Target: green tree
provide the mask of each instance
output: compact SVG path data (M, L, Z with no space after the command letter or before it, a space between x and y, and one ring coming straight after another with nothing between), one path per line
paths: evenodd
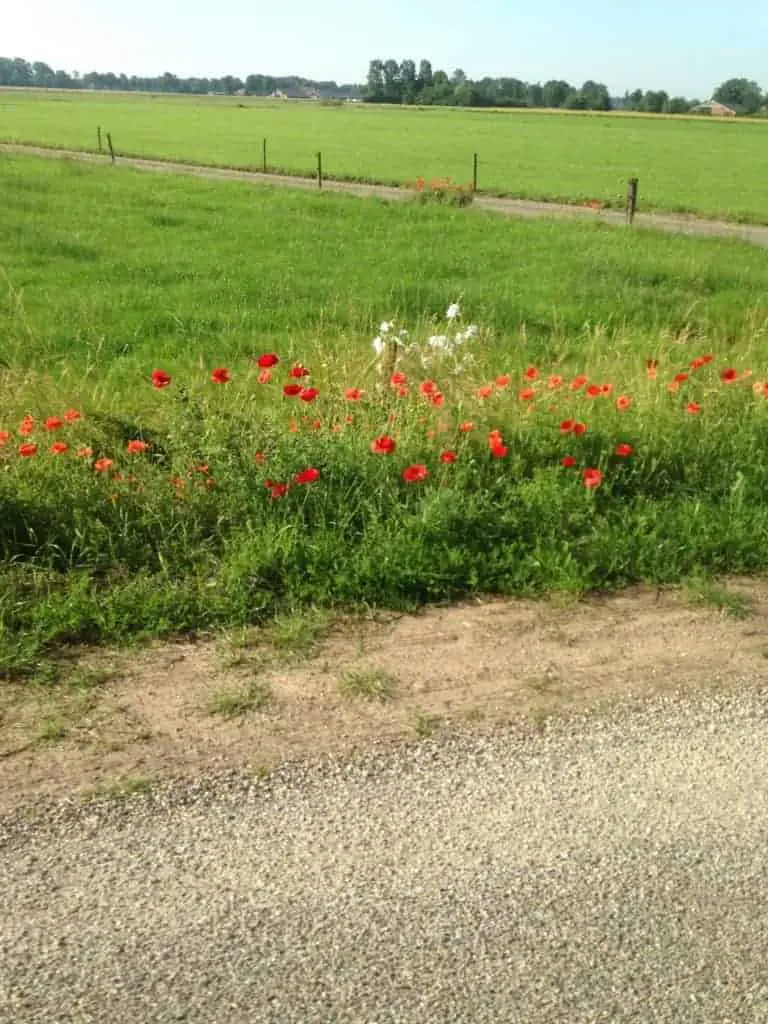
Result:
M418 91L417 82L416 69L414 61L410 60L403 60L400 66L399 73L401 88L402 103L410 104L415 103Z
M713 95L714 100L735 109L739 113L752 114L758 111L762 105L763 99L760 87L756 82L742 78L726 80L718 86Z
M428 60L423 59L420 61L417 81L419 90L420 93L425 88L431 87L433 83L433 74L431 62Z
M402 100L402 83L400 77L400 67L396 61L392 59L387 59L383 65L384 95L384 102L391 103L400 103Z
M384 74L384 66L382 60L376 59L370 61L366 84L365 99L371 102L383 102L385 97Z
M575 89L568 82L560 80L549 80L543 87L543 95L544 105L549 108L558 108L564 106L569 96L575 93Z

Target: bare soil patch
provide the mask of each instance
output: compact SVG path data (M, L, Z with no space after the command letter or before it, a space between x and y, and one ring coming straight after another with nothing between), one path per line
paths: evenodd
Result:
M430 609L418 615L388 615L335 622L306 653L269 645L262 633L194 642L162 643L138 652L87 652L76 675L65 685L4 684L0 692L0 814L43 799L135 790L171 777L188 776L224 766L264 773L284 761L352 752L373 743L413 740L458 726L481 728L512 722L538 728L548 716L566 711L596 709L606 701L700 688L761 687L768 681L768 580L739 580L698 600L691 591L642 589L579 601L526 602L489 599Z

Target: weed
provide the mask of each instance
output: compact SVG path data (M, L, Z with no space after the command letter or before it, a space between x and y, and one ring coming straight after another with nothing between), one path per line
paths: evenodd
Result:
M67 731L63 723L58 718L45 718L41 723L38 736L40 741L45 742L55 742L65 738Z
M740 620L747 618L753 613L754 608L753 601L745 595L738 594L710 580L700 578L689 581L687 588L690 597L699 604L706 605L722 611L730 617Z
M269 687L263 682L255 681L240 690L218 691L212 696L208 708L210 714L216 714L228 717L236 717L244 715L250 712L264 709L269 703L272 696Z
M339 689L342 696L349 698L358 698L370 701L386 701L394 695L397 679L390 674L378 669L364 669L345 673L340 680Z
M432 736L439 724L439 720L437 716L431 715L420 711L417 715L414 727L417 736L421 738L427 738Z

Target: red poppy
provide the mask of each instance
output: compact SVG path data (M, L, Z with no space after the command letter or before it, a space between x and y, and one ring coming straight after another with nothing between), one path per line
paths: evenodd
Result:
M408 483L420 482L426 479L429 474L427 467L422 464L414 464L404 469L402 475L404 481Z
M283 394L287 397L294 397L299 396L303 389L301 385L295 384L286 384L283 388Z
M259 384L265 385L271 382L272 377L272 373L270 369L265 368L260 371L258 376L258 380Z
M274 500L282 498L286 495L289 485L285 483L275 483L270 485L270 497Z
M613 390L613 385L609 383L603 383L600 387L600 393L606 396L611 394Z
M473 423L469 421L465 421L460 423L458 427L459 432L463 433L467 433L472 431L476 427Z
M510 384L511 378L509 374L505 374L497 377L495 383L496 387L501 389L505 388Z
M441 407L445 403L445 396L441 392L437 392L429 396L431 404L437 407Z
M518 396L520 400L525 401L529 401L534 398L536 393L534 388L526 388L519 391Z
M492 395L494 390L493 385L484 385L477 389L476 396L481 399L486 399Z
M549 389L557 389L562 385L563 381L563 377L560 375L551 375L548 379L547 385Z
M603 474L598 468L588 468L583 471L583 481L585 486L590 489L593 489L599 486L602 481Z
M402 386L397 389L397 393L398 397L403 398L407 397L409 392L407 386Z
M109 470L114 464L112 459L106 458L100 458L95 462L93 467L95 472L104 472Z
M694 370L698 369L705 365L703 357L696 357L689 365L689 367Z
M263 463L266 459L265 454L261 452L257 452L254 456L254 461L259 464Z
M576 422L572 419L566 419L561 422L559 427L560 433L567 434L573 432L576 426Z
M383 435L374 440L370 446L372 453L382 455L392 454L396 448L396 442L391 436Z
M712 354L708 354L701 357L701 358L704 365L708 364L712 362L714 358Z
M448 450L441 452L439 458L441 463L447 464L451 464L455 462L457 458L456 452Z
M503 440L500 430L496 429L492 429L489 433L487 437L488 447L491 448L495 445L502 444Z
M208 474L210 469L209 464L205 463L201 463L194 466L192 470L193 473L204 474Z
M46 429L50 431L54 430L59 429L64 426L64 422L60 417L51 416L46 419L44 425Z
M563 457L560 461L561 465L566 468L573 468L576 464L576 459L572 456L568 455Z
M141 440L130 440L127 444L127 452L133 454L146 452L149 448L149 444Z
M592 398L598 397L602 392L601 387L596 385L591 385L587 388L585 393L587 397Z
M630 456L633 452L633 447L625 443L621 443L616 446L615 451L615 455L622 457L626 457Z
M392 374L390 378L390 384L394 387L401 387L407 384L407 377L405 373L398 371Z
M680 384L677 380L672 380L667 386L667 390L671 393L675 393L680 389Z
M35 428L35 419L29 415L26 415L21 422L18 429L19 436L29 436Z
M629 408L632 404L633 400L630 396L622 395L617 398L615 404L618 411L624 411Z
M684 372L679 373L673 378L675 382L679 384L685 382L689 379L689 374Z
M152 371L151 376L151 380L152 386L158 389L164 388L170 385L172 377L168 373L162 370L157 369Z
M757 394L763 397L768 397L768 382L756 382L753 385L753 391Z
M93 454L92 448L88 447L80 447L76 452L76 456L82 458L90 458Z
M721 378L724 382L729 383L737 380L738 376L738 372L734 369L726 369L721 373Z
M319 396L319 389L313 387L301 389L299 395L300 400L306 403L311 403Z
M350 401L359 401L363 396L364 392L357 388L349 388L345 390L345 398Z
M437 383L431 380L420 382L419 390L422 395L428 397L438 392L438 388Z
M701 410L701 406L695 402L692 402L687 405L685 410L687 414L693 415L698 414Z
M18 452L21 457L32 457L37 453L38 449L37 444L26 442L28 443L22 443L18 448Z
M582 422L575 422L573 429L573 433L576 435L582 435L586 433L587 429L586 425Z
M67 422L73 422L81 419L81 413L77 410L71 408L66 411L64 415L64 420Z
M290 369L288 374L290 378L299 379L310 375L310 371L299 363Z
M587 382L588 378L583 375L578 375L571 381L569 386L571 390L577 390L584 386Z
M266 353L257 358L257 365L262 368L267 369L273 367L279 363L279 357L273 353Z
M539 375L539 372L537 368L533 366L529 366L525 371L523 375L525 379L529 381L533 381L537 379Z
M508 453L508 448L501 441L490 445L490 452L493 457L498 458L504 458Z
M211 382L222 384L229 382L231 379L231 374L228 369L221 367L213 370L211 377Z
M11 433L8 431L0 431L0 446L4 445L11 437Z
M312 483L318 480L320 476L320 472L317 468L310 467L299 473L294 477L295 483L299 485L308 484Z

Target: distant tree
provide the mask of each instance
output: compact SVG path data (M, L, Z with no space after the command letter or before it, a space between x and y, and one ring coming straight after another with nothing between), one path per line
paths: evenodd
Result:
M416 69L414 61L410 60L403 60L400 66L399 74L401 87L401 92L402 102L409 104L415 104L418 90L417 83Z
M688 112L693 104L684 97L678 97L669 98L666 112L673 114L683 114Z
M498 80L498 95L500 104L505 106L516 107L524 107L528 105L528 87L526 83L515 78L502 78Z
M385 97L384 74L384 66L382 60L376 59L370 61L366 84L365 99L371 102L383 102Z
M543 85L543 95L544 105L549 108L558 108L563 106L569 96L575 93L575 89L568 82L560 80L550 80Z
M587 109L599 111L609 111L611 108L610 94L608 88L603 84L588 80L582 86L580 92L586 103Z
M581 91L574 90L566 97L565 101L562 105L564 109L573 110L588 110L588 104L587 99Z
M528 85L527 90L528 95L527 98L529 106L539 108L545 106L544 97L544 87L539 83L533 83Z
M644 93L642 89L635 89L634 91L625 93L624 101L625 103L625 109L636 111L642 110L642 105L644 97Z
M432 86L433 82L433 74L431 62L428 60L422 59L419 64L418 76L417 80L419 91Z
M647 91L644 96L640 109L645 112L659 114L664 112L669 102L669 96L664 90L659 91Z
M400 103L402 100L402 84L400 76L400 67L396 61L389 59L384 62L383 67L384 93L384 102L391 103Z
M742 78L726 80L715 90L713 97L716 101L733 108L739 113L752 114L758 111L763 103L763 99L760 87L756 82Z

